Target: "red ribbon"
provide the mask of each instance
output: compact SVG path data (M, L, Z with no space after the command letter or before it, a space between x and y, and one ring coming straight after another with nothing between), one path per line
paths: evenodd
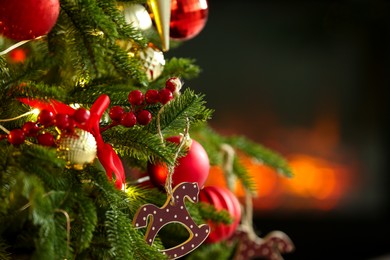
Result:
M115 183L117 189L125 189L125 175L123 165L119 157L110 144L105 143L101 135L99 123L104 112L108 108L110 101L108 95L102 93L93 104L90 110L90 119L83 125L76 123L78 128L90 132L95 138L97 145L97 157L104 168L107 176L111 181L113 172L116 178ZM18 98L21 102L30 106L41 110L46 109L56 114L66 114L70 116L74 115L75 109L59 101L55 100L43 101L35 99L25 98Z

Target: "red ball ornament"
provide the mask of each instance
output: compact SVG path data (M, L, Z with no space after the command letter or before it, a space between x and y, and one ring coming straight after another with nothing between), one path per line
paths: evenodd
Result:
M215 243L227 239L232 236L236 229L240 221L241 217L241 207L239 202L236 196L228 189L222 187L216 186L207 186L199 192L199 201L207 203L212 205L218 210L226 210L230 215L232 219L232 223L227 225L219 223L209 223L211 231L205 242L211 243Z
M187 40L192 38L199 34L204 27L206 23L208 16L208 4L206 0L171 0L171 9L170 32L170 36L172 39L183 40Z
M208 155L200 143L192 139L189 148L188 152L185 156L178 158L178 164L175 168L172 177L172 188L179 184L183 182L197 182L200 188L202 188L208 176L210 167ZM151 182L157 187L164 187L168 172L167 166L164 164L150 164L149 162L147 169ZM167 141L179 144L181 139L181 136L176 136L168 138L167 137Z
M50 32L57 20L59 14L60 8L59 0L0 0L0 33L11 39L18 40L27 40L35 38L39 36L45 35Z

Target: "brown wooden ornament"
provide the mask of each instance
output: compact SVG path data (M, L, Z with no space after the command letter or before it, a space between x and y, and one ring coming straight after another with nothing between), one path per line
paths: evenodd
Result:
M182 243L174 247L160 251L164 254L167 255L169 259L176 259L185 255L194 250L203 243L210 233L210 228L207 224L197 225L192 218L187 210L184 202L186 197L188 199L193 203L198 202L199 187L197 183L183 182L174 188L171 196L169 195L164 205L160 208L152 204L146 204L139 208L134 217L133 224L135 228L139 228L148 227L144 238L149 245L152 245L155 238L159 231L166 225L172 223L179 223L185 226L189 233L189 238Z
M273 231L268 234L263 238L258 237L254 234L248 230L241 228L236 230L236 231L229 241L238 240L238 244L236 252L233 260L247 260L257 258L272 260L281 260L284 258L280 255L283 253L288 253L294 250L294 246L292 242L288 236L284 232L280 231Z

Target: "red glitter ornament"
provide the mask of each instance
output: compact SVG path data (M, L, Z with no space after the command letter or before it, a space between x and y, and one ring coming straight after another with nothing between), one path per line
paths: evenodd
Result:
M18 40L26 40L33 39L39 36L45 35L50 32L57 20L60 9L60 4L58 0L0 0L0 33L11 39Z
M178 40L187 40L192 38L199 34L204 27L206 23L208 16L208 4L206 0L171 0L171 9L170 32L170 38Z

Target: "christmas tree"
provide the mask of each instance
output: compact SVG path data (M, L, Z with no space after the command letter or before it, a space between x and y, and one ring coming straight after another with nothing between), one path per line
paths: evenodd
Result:
M263 239L258 237L251 228L251 196L255 195L255 184L242 162L242 158L259 161L288 178L292 174L285 160L277 153L242 136L221 136L208 125L213 111L206 106L205 96L197 92L190 80L199 75L200 70L194 59L178 58L165 59L163 51L178 47L201 30L207 20L208 8L204 1L164 1L64 0L59 1L0 0L0 82L1 94L0 117L0 166L0 259L159 259L184 257L190 259L248 259L259 256L271 259L281 259L280 253L292 251L292 244L283 232L275 232ZM213 178L222 178L227 181L225 186L210 186L208 180ZM245 198L237 199L237 187L244 191ZM255 255L255 250L261 248L261 255ZM150 18L149 27L142 26ZM188 10L185 5L198 8ZM253 247L251 252L245 245Z

